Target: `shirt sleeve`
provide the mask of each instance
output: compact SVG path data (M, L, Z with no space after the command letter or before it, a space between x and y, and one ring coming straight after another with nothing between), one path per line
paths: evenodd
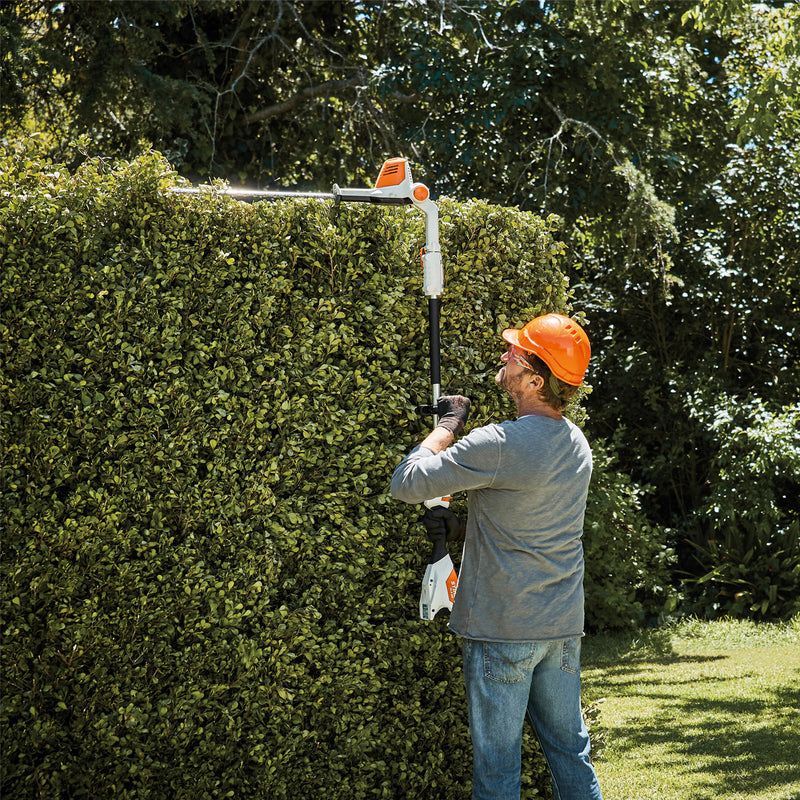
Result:
M390 491L393 498L409 503L419 503L432 498L445 496L457 492L488 487L492 485L500 464L500 429L495 424L475 429L450 447L438 454L421 447L414 448L397 467L392 477Z

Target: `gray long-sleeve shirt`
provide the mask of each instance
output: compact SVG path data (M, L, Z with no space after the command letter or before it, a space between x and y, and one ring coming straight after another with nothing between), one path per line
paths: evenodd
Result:
M420 446L411 451L395 470L391 483L391 496L411 504L433 498L467 490L469 503L465 544L450 627L460 637L498 641L524 641L582 636L584 619L582 527L592 466L591 450L582 432L572 422L533 415L476 429L437 455Z

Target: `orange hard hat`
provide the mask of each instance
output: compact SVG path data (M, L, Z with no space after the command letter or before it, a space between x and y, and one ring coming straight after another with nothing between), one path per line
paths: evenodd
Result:
M501 334L504 340L526 352L535 354L546 363L553 375L569 385L581 385L590 359L590 344L585 331L572 319L556 313L550 313L533 319L520 329L507 329Z

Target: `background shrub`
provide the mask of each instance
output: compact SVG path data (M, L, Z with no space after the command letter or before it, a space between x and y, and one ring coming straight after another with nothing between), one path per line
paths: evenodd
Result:
M757 397L745 402L724 393L713 395L707 390L698 390L686 396L691 415L702 420L712 442L715 455L707 467L709 489L686 525L692 549L688 563L691 568L683 583L690 606L697 614L710 618L733 616L758 620L788 618L800 611L800 498L797 493L797 480L800 473L800 403L787 405L777 412Z
M606 443L599 440L592 442L594 465L591 492L584 525L586 630L628 629L646 624L654 624L676 608L678 597L671 585L671 568L675 559L674 551L665 544L663 533L648 522L641 509L640 495L642 491L623 473L615 471L614 450Z
M416 253L424 239L422 217L413 210L346 205L334 221L329 204L301 201L248 205L219 196L187 197L167 193L176 177L160 157L151 155L114 169L99 161L87 162L75 175L25 158L2 164L3 328L3 477L6 517L2 540L4 790L16 797L215 798L392 797L469 795L471 762L457 644L442 618L424 626L416 617L419 585L428 551L417 508L390 501L387 491L392 468L427 429L412 407L428 397L427 320ZM500 351L499 330L549 310L568 311L568 287L558 265L564 249L553 237L555 221L486 204L441 202L447 281L443 326L445 390L472 396L474 425L503 418L510 410L491 380ZM633 595L616 586L607 593L608 624L627 623ZM547 784L544 765L526 741L528 794ZM636 506L633 495L609 478L621 502Z

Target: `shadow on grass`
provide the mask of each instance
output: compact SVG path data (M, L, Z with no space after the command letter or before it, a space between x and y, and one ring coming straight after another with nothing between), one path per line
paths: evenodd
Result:
M671 631L665 629L653 629L642 632L638 631L629 633L609 634L590 634L582 642L582 663L586 666L594 666L601 667L645 660L649 661L661 658L670 658L676 655L673 644Z
M605 671L614 676L629 674L641 673L643 669L649 666L666 666L691 663L703 664L726 660L727 656L723 655L675 655L673 656L626 658L624 662L615 664L608 662L591 661L587 663L584 659L583 667L588 671L593 670Z
M769 687L761 698L701 696L703 686L730 682L730 676L664 676L648 668L663 665L702 663L724 660L726 656L672 656L624 663L615 667L597 665L603 679L609 681L609 692L629 697L642 696L653 702L656 713L616 726L604 725L600 711L598 723L600 738L607 744L614 742L615 757L621 760L641 758L642 750L662 754L685 773L697 772L691 783L696 791L685 800L702 800L724 796L761 796L764 792L800 783L800 684ZM735 680L757 677L757 672L737 674ZM695 686L691 697L684 696L686 685Z

